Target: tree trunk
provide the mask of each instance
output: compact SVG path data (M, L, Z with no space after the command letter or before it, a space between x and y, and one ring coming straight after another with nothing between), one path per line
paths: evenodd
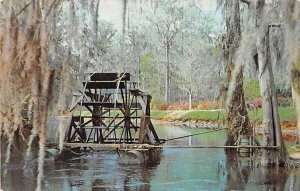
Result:
M280 121L278 111L278 106L276 93L271 61L270 47L269 38L269 26L266 26L260 19L263 18L264 0L259 0L256 7L257 9L257 13L256 18L260 18L257 20L257 30L259 34L257 35L256 44L258 56L259 76L260 90L262 99L263 115L263 123L264 133L263 146L279 146L279 148L275 150L265 149L263 150L262 165L266 166L281 165L285 163L286 157L286 152L284 144L282 138L282 134L280 126Z
M297 142L300 143L300 41L299 43L300 37L299 33L300 27L300 2L296 0L292 0L288 1L281 1L282 9L284 12L285 26L284 24L285 30L285 40L287 41L286 45L289 48L285 48L289 51L288 53L292 55L296 54L297 55L293 58L289 60L291 66L292 64L291 72L292 86L294 103L297 109L297 117L298 137ZM293 47L292 49L289 47Z
M292 81L294 93L295 100L295 104L297 109L297 119L298 135L297 142L300 143L300 43L298 46L298 55L297 60L293 66L291 73L292 73Z
M124 72L129 72L127 62L125 60L125 43L126 27L126 16L127 4L127 0L124 0L123 3L122 21L122 36L121 53L121 60L123 67L122 65L123 71Z
M228 100L230 100L229 104L226 106L227 118L227 125L230 130L227 135L226 145L234 145L238 139L238 136L241 134L252 135L252 129L250 125L244 97L243 86L243 73L240 68L237 75L235 78L233 73L235 65L235 58L237 49L238 49L241 36L240 22L239 1L225 1L226 13L227 39L225 51L225 57L227 64L226 68L227 72L227 87L232 80L234 85L233 90L228 90L228 87L226 88L228 92L227 91Z
M192 110L192 90L190 90L188 91L189 97L189 110Z
M170 46L168 43L166 46L166 72L165 87L165 102L169 102L170 100L170 62L169 58L170 54Z
M263 121L263 126L266 127L266 136L264 140L264 145L274 146L278 146L282 145L282 139L278 109L277 99L274 80L272 68L270 61L269 42L269 31L266 36L265 34L262 40L258 40L257 45L258 54L259 68L259 76L260 88L262 100L264 118Z

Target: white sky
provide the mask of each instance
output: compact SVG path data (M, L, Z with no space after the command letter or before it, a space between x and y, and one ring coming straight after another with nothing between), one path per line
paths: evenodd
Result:
M115 25L116 29L120 29L122 25L123 4L123 0L100 0L99 9L99 15L100 19L111 22ZM137 12L139 11L139 7L142 7L144 11L150 6L151 2L150 0L127 0L127 11L129 8L130 12ZM178 0L178 2L182 1L184 2L188 1L192 1L204 11L215 11L217 5L217 1L215 0ZM132 8L132 5L135 5L135 3L137 7Z

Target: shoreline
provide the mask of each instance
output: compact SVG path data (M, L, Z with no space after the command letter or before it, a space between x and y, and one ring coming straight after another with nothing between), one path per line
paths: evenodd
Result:
M186 127L190 128L194 128L215 129L221 129L225 127L224 123L223 122L209 121L202 120L204 121L202 121L198 119L184 120L175 119L171 120L170 118L166 119L152 119L153 124L164 125L170 125ZM283 138L285 141L289 141L296 142L297 138L297 132L298 134L295 121L281 121L281 127ZM263 134L263 130L261 126L261 123L252 123L253 126L256 134L261 135Z

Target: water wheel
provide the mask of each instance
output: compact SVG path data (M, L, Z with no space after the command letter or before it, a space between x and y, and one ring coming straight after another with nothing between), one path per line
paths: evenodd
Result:
M158 144L161 142L154 128L150 119L150 108L151 96L143 92L136 88L136 84L130 81L130 73L95 73L90 75L88 79L82 83L82 89L73 95L72 103L68 125L66 130L65 143L90 143L111 144L116 143L137 144L142 144L146 143L151 144Z

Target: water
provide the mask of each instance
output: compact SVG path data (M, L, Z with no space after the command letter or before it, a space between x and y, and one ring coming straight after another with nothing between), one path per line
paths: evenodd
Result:
M193 149L165 148L161 154L161 159L157 164L131 165L124 165L118 164L118 155L112 151L108 151L78 158L63 162L54 162L50 159L45 161L45 178L43 182L43 190L48 191L74 191L89 190L93 191L100 190L162 190L166 191L171 190L213 190L211 191L221 190L300 190L300 169L294 170L289 170L282 168L277 169L260 167L256 162L247 158L241 158L234 154L225 155L224 149ZM37 170L36 161L33 161L28 164L27 168L23 168L24 164L20 159L16 153L12 158L12 162L5 167L2 161L1 176L1 184L3 190L16 191L30 191L35 190ZM220 145L224 144L226 136L223 132L212 132L214 133L200 135L194 137L171 141L166 144L170 145ZM161 138L169 138L207 131L206 129L193 129L181 127L175 127L159 126L157 130Z

